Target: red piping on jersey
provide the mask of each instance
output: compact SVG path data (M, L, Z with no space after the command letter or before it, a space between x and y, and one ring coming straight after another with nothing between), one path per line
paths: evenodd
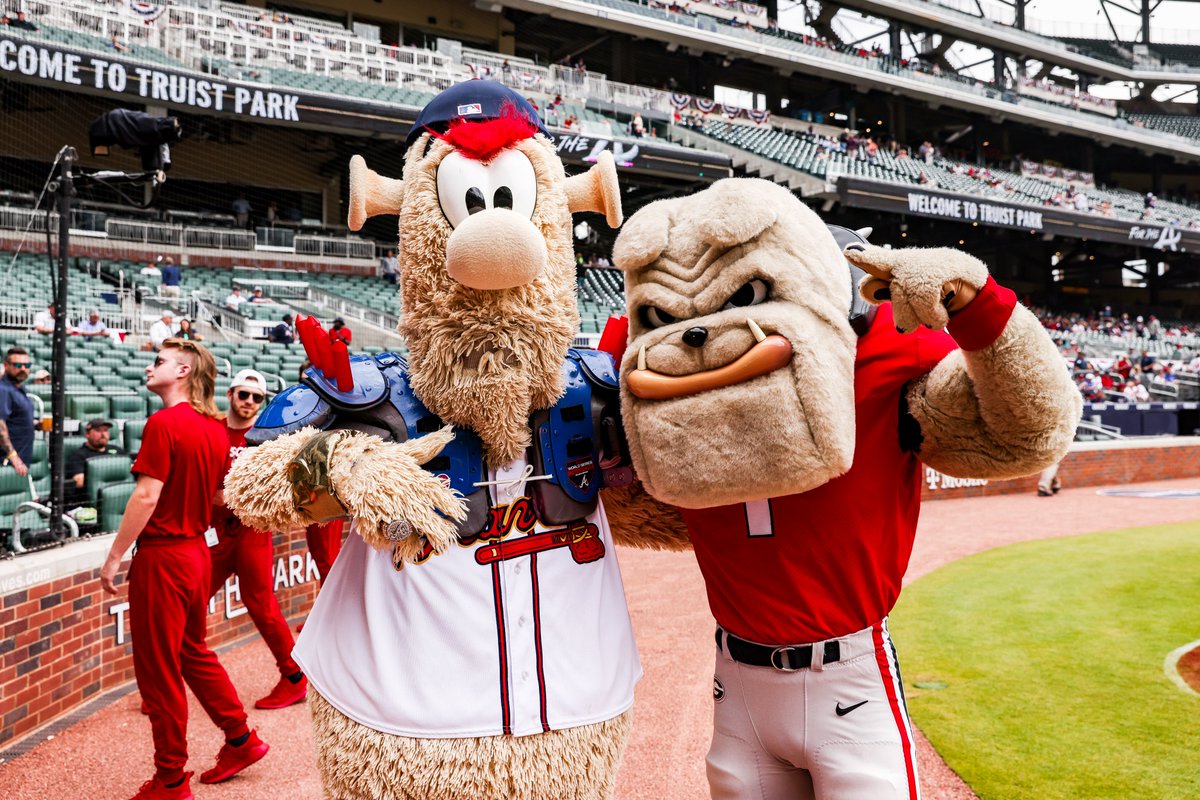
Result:
M539 582L537 568L537 553L530 555L530 569L532 588L534 634L540 706L540 716L543 732L549 732L546 690L543 663L543 653L541 639L540 605Z
M504 735L512 735L512 730L509 694L509 682L505 631L503 615L503 601L499 571L500 563L492 563L492 575L497 628L500 674L500 680L502 715L502 730Z

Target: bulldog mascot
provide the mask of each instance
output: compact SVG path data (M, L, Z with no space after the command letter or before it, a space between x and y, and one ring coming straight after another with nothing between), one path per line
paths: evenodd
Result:
M261 444L241 457L226 483L226 500L245 523L276 530L348 514L353 530L317 600L293 654L314 688L310 705L326 796L369 800L553 800L610 797L630 725L634 686L641 674L613 546L614 538L660 547L685 544L683 529L648 525L657 504L636 489L620 432L617 373L607 353L570 349L578 327L571 212L600 211L614 228L622 219L615 167L608 153L586 174L568 178L538 115L522 97L497 83L472 81L446 89L421 112L409 136L402 181L379 177L357 155L351 162L350 226L356 230L370 214L399 214L402 323L410 355L351 356L310 318L298 324L313 367L266 409L251 437Z
M952 476L1001 479L1034 473L1062 457L1071 442L1082 404L1059 355L1038 321L970 255L950 249L883 250L846 229L830 228L786 190L763 180L729 178L691 197L653 202L628 220L614 247L615 262L625 273L631 331L621 367L623 415L633 462L646 492L683 514L716 619L715 728L706 766L713 798L878 800L919 797L913 743L887 617L899 593L916 531L923 463ZM666 528L674 523L665 505L656 519Z

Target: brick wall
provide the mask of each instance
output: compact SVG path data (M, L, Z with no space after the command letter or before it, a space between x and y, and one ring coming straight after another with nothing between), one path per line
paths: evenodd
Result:
M4 563L0 582L0 747L78 706L93 695L134 680L124 580L129 562L122 566L120 592L116 597L102 593L98 570L111 542L111 535L49 551L25 555ZM275 534L275 591L285 618L293 619L307 612L316 595L319 575L307 551L303 530ZM213 647L249 634L255 629L236 592L236 578L221 589L210 604L208 644Z
M1064 486L1073 487L1126 484L1200 476L1200 439L1188 437L1122 441L1076 443L1060 465L1059 476ZM1037 492L1038 475L1011 480L995 481L963 481L950 478L926 466L922 500Z

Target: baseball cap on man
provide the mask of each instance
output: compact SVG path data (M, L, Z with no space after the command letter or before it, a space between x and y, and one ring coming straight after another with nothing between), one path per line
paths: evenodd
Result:
M112 427L112 422L108 420L100 418L90 420L86 423L85 430L90 431L96 428L103 427Z
M455 121L478 122L494 120L513 112L524 118L546 136L550 135L533 106L520 94L498 82L482 80L470 80L453 85L433 98L419 113L406 139L406 148L411 146L426 131L444 133Z
M265 392L266 390L266 384L265 379L262 374L255 370L247 368L236 373L230 384L229 389L235 389L245 387L256 389Z

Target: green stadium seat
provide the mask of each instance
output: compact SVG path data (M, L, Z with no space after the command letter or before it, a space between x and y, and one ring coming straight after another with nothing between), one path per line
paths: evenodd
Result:
M140 420L130 420L125 423L123 434L123 444L124 448L131 456L137 453L140 449L140 444L146 422L144 418Z
M109 419L138 420L146 419L146 402L142 397L136 394L128 395L115 395L108 398L110 410Z
M136 486L134 482L110 484L101 488L98 494L99 528L101 532L112 532L118 530L125 508Z
M109 412L109 403L107 397L95 395L68 394L66 401L66 413L69 418L84 421L98 417L105 417Z
M110 484L133 482L133 478L130 472L132 461L128 456L120 455L94 457L86 462L85 486L90 502L97 503L100 489Z

